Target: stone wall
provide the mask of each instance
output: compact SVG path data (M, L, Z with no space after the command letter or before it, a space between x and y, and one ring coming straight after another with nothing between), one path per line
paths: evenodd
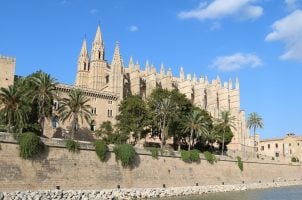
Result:
M18 146L14 141L6 138L0 137L1 150L0 151L0 191L44 189L54 189L57 185L64 189L97 189L116 188L118 184L123 188L127 188L136 187L140 188L151 187L162 187L164 183L167 187L188 186L200 185L217 184L233 184L245 182L246 183L259 182L259 180L266 182L302 179L302 169L301 165L292 165L276 163L252 163L244 163L244 171L241 172L235 162L231 160L223 161L219 161L213 165L208 164L204 159L199 163L188 164L183 162L179 157L159 157L159 159L154 159L145 153L138 155L135 164L132 169L125 169L121 167L120 163L116 163L114 154L109 152L110 156L107 162L101 162L96 155L88 143L78 154L69 153L67 149L62 148L62 141L45 141L49 146L47 151L38 157L32 160L24 160L19 157Z

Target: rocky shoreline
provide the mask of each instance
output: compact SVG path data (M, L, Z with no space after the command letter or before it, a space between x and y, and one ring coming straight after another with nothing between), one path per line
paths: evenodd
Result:
M233 185L213 185L203 186L181 187L157 188L142 188L120 189L93 190L80 190L76 191L72 190L46 190L32 191L0 192L0 200L17 200L30 199L37 200L52 199L75 200L81 199L82 200L121 200L158 198L178 196L195 195L200 195L210 193L222 192L241 191L256 189L260 189L282 187L293 186L298 185L302 185L302 181L283 181L285 182L277 181L279 182L261 183L235 184Z

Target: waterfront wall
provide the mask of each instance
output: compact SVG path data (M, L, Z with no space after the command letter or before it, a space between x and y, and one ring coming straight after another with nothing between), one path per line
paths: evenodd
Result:
M244 171L241 172L235 162L231 160L223 161L219 161L213 165L202 159L200 163L185 163L178 157L165 156L154 159L143 150L137 156L135 165L131 169L122 167L121 164L116 162L114 153L109 153L109 159L105 162L100 161L93 150L91 144L82 144L82 149L78 154L70 153L67 149L63 148L63 142L59 140L46 140L45 142L48 146L47 151L38 157L32 160L24 160L19 157L18 146L13 139L0 137L1 150L0 151L0 191L26 190L49 189L53 189L57 186L64 190L71 189L103 189L116 188L118 184L123 188L139 188L162 187L164 183L166 187L195 186L197 182L199 186L204 185L230 184L238 184L244 181L245 183L262 182L301 180L302 176L302 168L300 164L292 165L281 163L266 163L259 161L259 163L252 162L248 163L244 163Z

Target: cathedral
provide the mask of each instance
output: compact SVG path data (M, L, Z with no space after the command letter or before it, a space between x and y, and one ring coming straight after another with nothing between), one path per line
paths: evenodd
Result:
M196 75L186 74L181 66L177 77L173 75L171 68L166 70L163 64L160 69L158 73L155 66L146 61L145 66L141 67L138 62L134 63L132 57L127 65L125 65L119 49L119 43L116 44L112 60L110 64L105 58L105 49L100 26L98 26L92 46L91 53L88 52L86 37L83 41L78 60L75 85L58 84L57 89L57 95L60 97L68 95L69 91L75 88L80 88L90 100L89 104L92 106L92 115L93 121L89 124L83 124L82 127L86 127L88 131L95 130L104 121L108 120L115 124L115 118L118 113L118 105L125 95L129 93L142 96L144 99L150 95L153 89L159 87L170 90L176 89L187 97L194 105L206 110L215 118L219 118L221 111L230 111L232 115L236 118L235 125L233 141L228 145L228 149L233 150L240 150L247 147L251 148L251 141L246 124L245 112L240 107L240 90L238 78L234 81L230 80L222 83L219 77L213 80L208 80L207 76L197 78ZM48 124L47 136L51 138L58 127L68 128L68 125L60 124L56 114ZM0 67L4 69L10 69L8 74L14 74L15 59L0 57ZM11 78L6 78L12 76L0 77L4 87ZM54 110L58 109L60 103L55 100L54 105ZM6 76L2 72L1 75Z
M163 64L159 67L161 71L157 72L155 66L146 61L145 67L141 67L138 62L134 63L132 56L127 66L123 63L123 59L120 52L119 43L116 44L113 56L112 62L108 63L105 58L105 49L100 26L98 26L94 40L92 44L91 54L88 52L86 39L84 39L79 56L75 86L81 88L86 91L95 91L95 92L109 95L111 100L101 103L101 98L95 98L92 100L93 110L95 117L94 121L97 126L104 120L111 120L113 124L118 111L117 105L123 98L125 94L129 93L142 96L144 98L148 97L154 88L159 87L170 90L177 89L193 102L193 104L208 111L214 118L218 118L220 113L227 110L236 118L236 121L233 140L228 146L231 149L238 150L249 143L249 133L246 125L245 112L240 109L240 96L239 81L236 77L234 84L231 79L227 82L222 83L219 77L211 81L208 80L207 76L198 78L194 75L188 74L185 75L184 69L180 67L179 76L173 76L171 68L166 70Z

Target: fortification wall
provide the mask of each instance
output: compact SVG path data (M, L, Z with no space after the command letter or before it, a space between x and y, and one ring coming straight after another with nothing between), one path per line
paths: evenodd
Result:
M82 150L76 154L71 153L66 149L62 147L62 141L58 142L54 141L47 143L50 145L45 153L32 160L24 160L19 157L18 146L13 140L4 139L0 137L1 150L0 151L0 191L44 189L54 189L57 185L64 189L95 189L116 188L118 184L123 188L127 188L134 187L138 188L153 187L162 187L164 183L167 187L176 186L195 186L197 182L199 185L218 184L226 183L225 184L248 183L261 181L266 182L290 180L300 180L302 177L302 169L301 165L291 165L276 163L267 164L263 163L244 163L244 170L242 173L233 161L219 161L213 165L208 164L204 159L199 163L188 164L176 157L159 157L159 159L154 159L149 155L138 155L136 161L135 166L131 169L125 169L118 163L116 163L114 154L110 152L110 157L107 162L101 162L96 155L89 144L86 144L86 150Z

